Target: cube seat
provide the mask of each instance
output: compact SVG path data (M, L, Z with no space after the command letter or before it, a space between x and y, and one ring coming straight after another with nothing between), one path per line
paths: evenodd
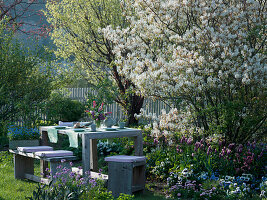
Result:
M112 193L114 197L118 197L121 193L130 194L130 195L138 191L143 191L145 187L145 173L146 157L142 156L134 156L121 155L117 156L113 156L107 157L105 159L108 163L108 190L112 191Z

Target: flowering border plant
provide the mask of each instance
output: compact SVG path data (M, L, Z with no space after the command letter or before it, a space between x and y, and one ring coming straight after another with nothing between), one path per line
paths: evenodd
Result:
M40 136L38 128L34 128L22 127L14 125L10 125L8 128L8 132L7 136L9 140L28 140L39 139Z
M69 200L77 199L81 200L90 199L96 199L115 200L111 192L107 190L104 186L104 180L102 179L101 168L99 171L99 178L93 178L90 174L90 170L83 175L81 175L81 171L82 167L78 167L78 171L74 172L69 168L74 166L72 162L68 163L63 159L61 162L62 164L57 166L57 171L53 177L53 181L48 185L43 184L38 186L33 192L31 197L26 198L30 200L38 199ZM117 199L129 200L133 199L133 195L121 194ZM51 173L48 167L46 170L49 174L46 178L51 178Z

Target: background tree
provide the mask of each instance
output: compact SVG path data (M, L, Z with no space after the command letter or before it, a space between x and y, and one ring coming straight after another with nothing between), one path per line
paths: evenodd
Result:
M226 0L214 0L208 1L196 0L165 0L143 0L135 1L127 0L125 10L134 12L126 17L130 25L126 28L115 28L110 26L102 30L106 38L113 41L117 64L119 73L126 77L130 77L132 82L141 90L143 95L171 99L175 107L176 99L182 99L189 118L194 118L194 126L201 127L207 135L212 134L222 134L228 142L244 142L253 138L262 137L266 134L266 33L266 0L240 0L236 1Z
M5 135L5 129L7 124L22 121L26 125L32 126L39 117L38 113L36 111L41 108L45 99L48 98L53 87L52 83L52 71L47 54L37 47L30 50L23 47L14 37L14 32L8 28L9 21L4 18L0 22L0 118L1 128L0 132Z
M70 65L66 68L71 68L72 73L86 79L91 87L99 88L100 86L105 89L105 93L110 93L103 96L112 96L113 99L123 107L128 117L129 124L136 124L137 122L134 116L135 113L139 113L142 106L144 98L141 96L134 93L135 88L135 84L127 77L118 73L117 64L114 63L115 57L113 52L114 50L113 43L103 37L103 33L98 31L101 29L109 25L114 28L118 26L125 27L128 25L127 24L121 10L121 5L119 0L70 0L54 1L52 0L47 2L46 6L47 10L46 14L48 22L54 27L51 33L52 39L57 47L55 53L59 57L66 59L68 63L74 63L74 66ZM66 76L70 76L68 72Z
M33 35L36 37L40 38L40 36L45 37L47 36L47 30L49 30L49 26L43 20L43 15L41 11L45 6L45 0L1 0L0 3L0 20L4 19L8 20L7 26L11 28L15 31L28 35Z

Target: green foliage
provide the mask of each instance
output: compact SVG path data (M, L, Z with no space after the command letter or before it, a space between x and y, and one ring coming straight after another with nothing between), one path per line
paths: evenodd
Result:
M114 43L104 38L104 35L101 29L108 26L115 28L119 26L122 27L127 27L127 21L123 14L123 3L119 0L69 0L55 1L51 0L46 3L47 12L45 12L48 22L53 25L53 29L51 33L52 38L57 48L55 51L56 56L75 64L59 68L67 79L86 79L90 87L97 91L97 95L100 99L104 99L105 103L115 101L121 105L128 116L130 123L136 123L134 116L135 113L139 113L143 103L143 98L133 94L132 91L135 87L133 83L126 77L120 75L117 67L114 63L115 58L113 50Z
M0 151L0 165L7 165L12 166L13 164L13 158L12 154L9 153L5 151Z
M250 88L246 88L242 86L237 86L239 90L232 98L226 99L228 98L218 99L222 96L217 96L219 103L214 104L211 99L206 99L205 107L201 107L201 104L196 104L196 107L200 107L199 111L194 114L200 119L204 121L201 122L208 124L205 128L206 135L210 135L217 134L221 135L225 137L227 143L237 142L238 143L244 143L250 140L255 139L262 139L266 133L266 97L263 92L255 91Z
M79 77L87 80L90 85L95 86L104 83L106 78L108 77L111 69L109 65L113 59L112 45L109 41L105 40L102 33L97 30L111 24L114 28L115 27L124 23L119 0L96 0L92 1L86 0L64 0L59 2L51 1L47 1L46 7L47 11L45 14L48 20L54 27L51 34L57 48L54 53L59 57L67 60L76 65L68 66L68 71L65 76L71 79L71 76ZM62 73L67 72L63 68ZM70 75L69 70L73 70Z
M58 92L53 92L50 97L45 106L45 111L47 114L47 120L49 120L55 123L58 123L58 121L78 121L82 116L84 112L84 105L80 102L76 100L73 100L69 98Z
M14 122L19 120L23 121L25 125L30 126L39 118L36 111L41 107L44 100L49 97L50 92L52 89L51 69L50 62L50 57L38 47L33 51L25 48L15 39L13 34L7 27L7 19L0 20L0 119L1 135L6 136L7 126L9 122Z

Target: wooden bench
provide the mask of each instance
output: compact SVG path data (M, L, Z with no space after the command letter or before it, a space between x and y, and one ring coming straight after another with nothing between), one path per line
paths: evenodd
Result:
M45 184L49 184L53 179L53 177L59 169L56 168L60 165L69 169L71 169L70 165L67 161L77 160L76 156L73 156L73 152L69 151L65 151L61 150L57 151L42 151L30 152L26 152L15 150L10 150L8 151L14 154L14 175L15 179L28 179L37 182L41 182ZM50 173L51 177L49 178L42 178L34 175L34 159L37 159L49 162L50 164ZM66 162L62 162L63 159Z
M117 155L119 156L114 156L106 157L105 159L108 163L108 190L112 191L112 193L114 197L118 197L121 193L130 194L130 195L138 191L143 191L145 188L145 172L146 158L143 156L135 156Z

